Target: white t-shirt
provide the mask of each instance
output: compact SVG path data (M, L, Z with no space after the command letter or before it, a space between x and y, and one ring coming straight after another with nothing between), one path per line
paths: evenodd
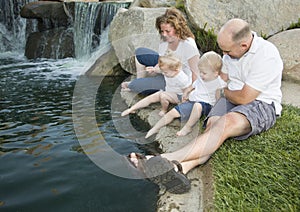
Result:
M281 87L281 83L283 67L283 63L279 53L276 47L272 43L267 41L262 38L257 36L255 32L253 32L254 40L253 38L252 44L248 52L243 55L240 59L233 59L226 55L223 56L223 65L222 72L228 73L229 80L228 86L229 90L241 90L244 85L245 84L261 92L256 99L270 104L274 102L276 110L276 114L280 116L282 108L281 104L282 94L280 87Z
M196 55L199 56L200 56L200 54L197 48L197 46L195 40L191 38L187 38L186 40L181 40L176 50L171 52L173 52L181 61L182 63L182 70L190 77L192 77L192 72L190 69L188 62L189 59ZM164 55L168 53L168 42L161 42L159 46L159 52L158 50L159 55Z
M216 90L227 86L226 82L222 80L220 76L219 75L216 79L206 82L201 79L202 78L197 78L197 80L195 80L192 86L195 88L189 95L189 101L205 102L211 105L214 105L216 102Z
M192 82L191 78L186 75L183 71L180 71L176 76L172 77L168 77L164 76L166 83L165 91L169 92L173 92L179 95L182 95L183 93L183 89L187 88L191 83Z

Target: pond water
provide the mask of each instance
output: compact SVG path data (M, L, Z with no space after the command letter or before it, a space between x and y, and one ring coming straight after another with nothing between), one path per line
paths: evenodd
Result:
M82 74L82 65L71 59L28 61L22 56L14 54L1 54L0 59L0 211L20 211L24 212L45 211L93 211L113 212L122 211L156 211L156 206L158 187L144 179L130 179L117 176L102 169L92 161L82 149L75 132L72 114L72 102L75 83ZM115 151L121 154L127 154L133 151L147 153L147 148L132 141L135 135L128 132L127 137L120 135L114 124L118 119L112 120L112 117L117 117L121 111L111 111L111 101L124 77L107 78L102 80L96 96L95 113L98 128L107 143ZM142 130L147 127L135 120Z

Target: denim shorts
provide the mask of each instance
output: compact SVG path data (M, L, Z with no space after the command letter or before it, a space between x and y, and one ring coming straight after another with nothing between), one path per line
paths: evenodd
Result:
M139 63L145 66L154 66L158 64L159 55L156 51L146 48L141 48L143 47L135 49L135 53L136 57Z
M200 102L188 101L183 103L182 103L175 106L174 108L179 112L180 116L180 120L183 121L187 121L189 118L191 114L193 107L195 103L200 103L202 107L201 117L205 115L206 117L210 111L212 107L210 104L204 102Z
M243 140L253 135L256 135L267 130L272 127L275 123L277 118L274 104L269 104L262 101L256 100L244 105L235 105L230 102L225 98L220 98L213 108L211 110L207 117L206 122L209 117L216 116L222 116L230 112L236 112L244 115L250 123L252 130L248 134L236 137L234 138L239 140Z

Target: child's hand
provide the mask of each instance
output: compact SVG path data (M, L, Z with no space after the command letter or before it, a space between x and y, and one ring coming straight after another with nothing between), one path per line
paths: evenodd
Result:
M183 93L182 98L181 102L182 100L182 103L188 101L188 99L189 93Z
M147 67L146 66L146 70L148 74L152 74L157 72L155 72L155 67L151 66Z

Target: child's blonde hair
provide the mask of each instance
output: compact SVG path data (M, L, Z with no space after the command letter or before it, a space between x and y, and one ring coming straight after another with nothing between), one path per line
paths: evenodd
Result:
M165 67L166 67L170 70L175 71L177 71L181 69L182 65L181 61L173 54L167 54L169 55L160 56L158 60L158 64L160 68Z
M202 66L203 65L207 65L212 68L213 71L220 73L222 68L222 57L220 55L213 51L211 51L204 53L200 58L200 59L198 63L198 67Z

